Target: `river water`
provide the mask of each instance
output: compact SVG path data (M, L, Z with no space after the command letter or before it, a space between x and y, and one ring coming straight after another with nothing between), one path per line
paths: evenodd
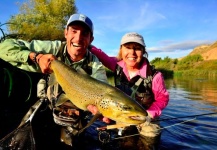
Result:
M181 78L177 78L169 79L165 80L168 91L170 94L170 100L168 106L164 109L161 119L162 132L160 148L162 150L171 150L175 149L180 150L186 150L190 149L201 150L213 150L217 149L217 83L217 77L205 77L201 78L195 77L185 77ZM201 115L203 114L207 114L210 113L216 113L212 115ZM195 115L198 117L189 117Z
M197 77L185 77L181 78L166 79L165 81L168 91L170 95L170 100L168 106L164 110L162 116L160 117L161 121L162 133L161 139L160 150L195 150L217 150L217 83L217 77L208 78L208 77L199 78ZM5 134L1 132L3 131L8 127L1 121L1 129L5 129L0 132L3 135ZM114 79L109 78L111 85L113 80ZM204 114L208 114L210 113L216 113L211 115L202 115ZM188 116L198 116L196 117L190 117ZM13 120L9 117L10 121ZM14 126L17 127L17 125Z

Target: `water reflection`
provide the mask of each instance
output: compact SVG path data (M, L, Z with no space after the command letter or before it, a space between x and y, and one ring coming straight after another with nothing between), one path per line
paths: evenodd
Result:
M173 89L177 90L177 88L179 92L182 91L188 92L188 94L186 98L193 100L201 100L204 102L211 103L209 104L217 106L217 77L206 77L202 78L194 77L177 77L175 78L166 80L167 89Z
M216 126L217 118L217 77L208 78L186 77L178 77L180 78L166 79L165 81L168 91L170 95L170 100L168 105L164 111L160 119L162 120L165 119L165 121L161 121L162 133L161 139L160 150L171 150L175 149L182 150L194 149L201 150L210 150L217 149L217 124ZM109 82L113 85L113 78L109 78ZM202 115L204 114L208 114L211 113L216 113L212 115ZM200 115L196 117L193 115Z
M202 149L211 150L217 148L217 124L216 126L217 119L217 115L203 115L196 117L186 117L202 114L213 113L217 113L217 83L216 85L217 79L215 78L208 78L182 77L177 78L169 79L165 81L168 90L170 94L170 101L167 107L163 112L162 118L168 118L167 122L162 120L161 125L163 129L161 141L161 149L171 150L175 148L178 149L195 149L204 150ZM178 118L171 120L169 118Z

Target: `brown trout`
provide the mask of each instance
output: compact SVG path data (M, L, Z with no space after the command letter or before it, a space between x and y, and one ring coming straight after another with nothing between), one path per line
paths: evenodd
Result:
M52 69L57 82L61 85L62 88L65 93L65 97L63 101L70 100L74 105L83 110L87 110L87 106L90 104L95 105L103 116L107 117L119 123L134 125L140 124L144 122L147 115L147 113L142 106L138 104L135 100L131 99L130 97L120 90L111 85L97 80L91 77L87 74L81 73L70 67L58 60L51 61L51 69Z

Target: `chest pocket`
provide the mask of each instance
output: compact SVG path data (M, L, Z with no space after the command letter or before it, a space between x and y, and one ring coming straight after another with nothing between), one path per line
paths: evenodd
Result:
M149 77L145 78L140 77L131 88L132 90L131 97L137 100L137 102L139 102L144 108L148 109L153 102L154 100L154 95L152 91L152 76L147 76Z
M128 80L126 76L123 72L123 69L119 66L118 65L116 69L115 80L115 84L117 88L118 88L134 99L139 103L146 109L150 107L154 100L154 95L152 91L152 80L156 72L156 70L150 66L151 71L147 71L148 76L146 77L148 78L144 78L138 75L134 77L129 81Z

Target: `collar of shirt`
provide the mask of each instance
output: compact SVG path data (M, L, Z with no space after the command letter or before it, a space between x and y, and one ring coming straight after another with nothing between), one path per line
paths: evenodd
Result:
M74 62L70 59L68 54L67 53L67 47L65 46L63 53L63 55L65 59L65 63L70 66L74 68L75 69L79 67L81 67L81 66L83 63L87 58L88 54L88 49L87 52L84 58L79 61L75 62Z
M146 77L147 64L146 60L145 62L144 60L139 70L136 75L139 75L143 77ZM128 74L127 68L125 63L122 59L121 61L117 62L118 65L123 68L123 71L125 75L126 75L129 80L130 78Z

